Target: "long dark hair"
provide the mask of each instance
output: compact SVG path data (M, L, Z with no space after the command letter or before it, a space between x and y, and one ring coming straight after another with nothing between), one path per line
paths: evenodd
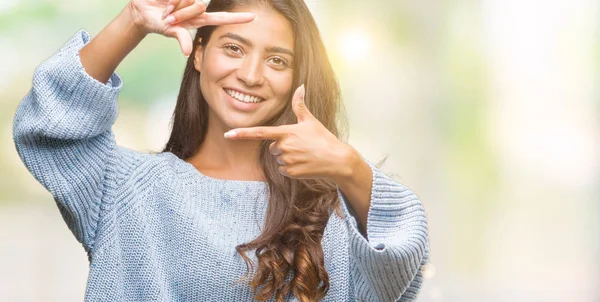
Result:
M269 187L269 199L263 232L251 242L238 245L236 249L246 262L247 273L255 267L245 252L254 248L258 266L250 284L255 299L266 300L275 295L276 301L282 301L286 295L293 293L301 302L321 300L329 291L329 277L324 265L324 257L321 242L326 224L333 211L341 216L339 201L335 184L321 179L291 179L280 174L275 158L268 152L269 141L263 141L260 146L260 162ZM332 133L345 142L339 130L345 128L346 122L340 97L340 90L316 24L303 0L212 0L207 8L207 12L228 11L245 6L256 5L272 9L286 18L291 24L295 41L292 89L302 84L306 86L305 105L317 119ZM208 105L203 97L200 87L200 73L195 69L192 55L187 61L172 121L172 132L163 152L169 151L184 160L194 155L204 140L208 123ZM285 108L265 125L273 126L296 123L296 116L291 109L291 95ZM197 47L206 47L215 27L208 26L197 29L192 54L196 54ZM285 282L289 274L293 274L291 281Z

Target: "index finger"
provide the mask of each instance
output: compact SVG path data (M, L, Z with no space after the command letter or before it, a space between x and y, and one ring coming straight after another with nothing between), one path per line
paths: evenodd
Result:
M198 18L198 27L202 26L221 25L233 24L242 23L246 23L252 21L255 17L255 13L243 12L232 13L230 12L216 12L206 13L206 12L201 14Z
M241 128L234 129L225 133L224 136L225 138L238 139L250 139L263 140L270 139L279 140L288 133L287 129L282 126L262 126L264 127Z

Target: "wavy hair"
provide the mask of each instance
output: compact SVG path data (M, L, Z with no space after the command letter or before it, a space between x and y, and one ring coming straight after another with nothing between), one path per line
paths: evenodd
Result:
M269 152L269 142L263 141L260 146L259 160L268 184L269 196L264 228L259 236L250 242L238 245L236 249L246 263L246 275L256 268L245 252L254 249L258 265L249 284L256 300L267 300L274 296L277 301L283 301L288 294L292 294L302 302L321 300L329 290L329 277L324 265L324 257L321 242L326 224L333 211L342 217L336 187L333 182L321 179L296 179L285 177L279 173L277 161ZM266 9L271 9L285 17L290 23L294 34L295 52L292 87L296 87L303 83L306 87L305 102L307 108L329 131L345 142L339 129L345 128L346 121L340 97L340 90L315 21L303 0L212 0L207 8L207 12L227 11L246 6L256 5ZM184 160L195 154L205 138L208 122L208 105L202 95L199 82L201 74L194 68L193 55L187 61L172 120L172 132L163 152L169 151ZM296 123L297 119L291 107L291 94L286 107L265 125L273 126ZM200 27L196 32L192 54L200 47L206 47L215 26Z

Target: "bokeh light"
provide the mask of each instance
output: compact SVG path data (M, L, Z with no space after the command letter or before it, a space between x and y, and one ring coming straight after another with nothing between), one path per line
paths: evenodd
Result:
M366 32L360 28L350 28L341 34L339 39L338 46L338 51L345 60L346 63L351 64L361 63L367 56L370 50L371 44L370 38Z

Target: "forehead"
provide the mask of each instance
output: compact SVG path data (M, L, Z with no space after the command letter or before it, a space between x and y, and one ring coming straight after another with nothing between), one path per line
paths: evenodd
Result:
M212 41L216 41L224 34L229 33L233 33L242 37L250 41L254 46L275 47L284 47L293 50L294 44L294 39L291 25L285 17L276 11L270 8L254 6L244 6L233 9L231 12L251 12L256 15L255 19L248 23L234 24L218 26L215 30L211 38Z

